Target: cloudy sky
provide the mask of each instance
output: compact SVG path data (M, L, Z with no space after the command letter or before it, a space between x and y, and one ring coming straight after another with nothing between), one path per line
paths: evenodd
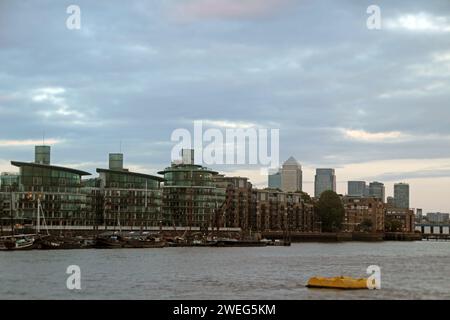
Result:
M178 128L193 129L193 120L201 120L215 128L280 128L280 160L292 155L304 165L304 190L313 193L314 167L336 167L339 192L346 193L346 180L357 179L384 181L390 196L393 183L403 181L411 184L412 206L429 211L450 211L450 2L446 0L415 1L299 0L168 0L142 1L28 1L0 0L0 171L14 171L9 160L33 161L33 144L41 143L44 130L46 143L52 144L52 163L95 172L95 167L107 167L107 153L119 151L121 142L127 168L152 174L168 165L172 148L171 133ZM264 186L266 179L255 166L231 166L223 169L228 173L249 176L255 185ZM370 30L366 27L367 7L372 4L380 5L382 19L381 30ZM70 30L66 27L67 7L76 3L81 9L81 30Z

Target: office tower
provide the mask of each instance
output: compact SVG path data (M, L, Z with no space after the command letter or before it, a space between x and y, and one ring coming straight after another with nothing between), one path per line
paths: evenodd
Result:
M270 188L277 189L281 189L282 187L281 178L281 174L279 170L275 170L277 171L269 171L268 180L268 187Z
M390 196L388 196L386 202L389 206L394 207L395 205L394 197Z
M290 157L283 165L281 169L281 189L286 192L291 192L302 191L302 170L301 166L294 157Z
M318 168L317 170L316 168L315 183L315 191L314 193L316 198L319 198L322 193L327 190L331 190L335 192L336 192L336 181L335 170L330 168Z
M366 182L364 181L348 181L348 193L347 191L348 196L355 197L364 197L366 193Z
M408 209L409 207L409 184L403 183L396 183L398 184L394 184L394 198L395 206L398 208L403 208Z
M379 182L371 182L369 185L369 196L374 197L380 199L384 202L385 202L385 187L383 183Z

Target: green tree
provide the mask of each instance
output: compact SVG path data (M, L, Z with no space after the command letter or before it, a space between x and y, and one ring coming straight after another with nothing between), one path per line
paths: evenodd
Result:
M324 191L321 195L319 200L317 204L317 211L320 219L322 223L322 231L327 232L331 232L340 231L344 217L345 211L343 204L340 197L333 191Z
M360 231L367 232L368 232L372 231L373 224L372 220L368 219L364 219L359 226L360 230Z
M299 191L296 192L299 193L300 193L301 197L304 201L306 203L312 203L312 200L309 194L305 192L299 190Z
M392 220L390 221L386 221L385 224L385 230L388 232L398 232L402 231L402 228L403 226L401 222L397 220Z

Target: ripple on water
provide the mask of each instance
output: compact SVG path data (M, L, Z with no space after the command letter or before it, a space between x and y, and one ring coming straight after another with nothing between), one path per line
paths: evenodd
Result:
M173 248L155 249L89 250L0 252L0 299L6 299L450 299L450 285L446 280L450 272L450 243L422 242L394 242L372 243L350 242L329 244L311 243L294 244L290 247L240 248ZM382 291L350 291L306 289L305 285L309 277L318 275L327 276L346 275L358 277L366 276L366 268L373 264L380 265L382 272ZM73 264L79 265L82 273L82 291L71 291L66 289L66 267Z

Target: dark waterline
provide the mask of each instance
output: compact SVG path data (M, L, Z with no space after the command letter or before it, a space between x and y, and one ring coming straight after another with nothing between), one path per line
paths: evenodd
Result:
M450 299L450 242L420 242L346 243L304 243L294 244L290 247L238 248L188 248L89 250L0 252L0 299ZM309 277L346 275L357 277L366 277L366 267L374 264L381 267L382 290L367 290L349 291L310 289L304 287ZM66 270L69 265L78 265L81 269L81 290L73 291L66 289Z

